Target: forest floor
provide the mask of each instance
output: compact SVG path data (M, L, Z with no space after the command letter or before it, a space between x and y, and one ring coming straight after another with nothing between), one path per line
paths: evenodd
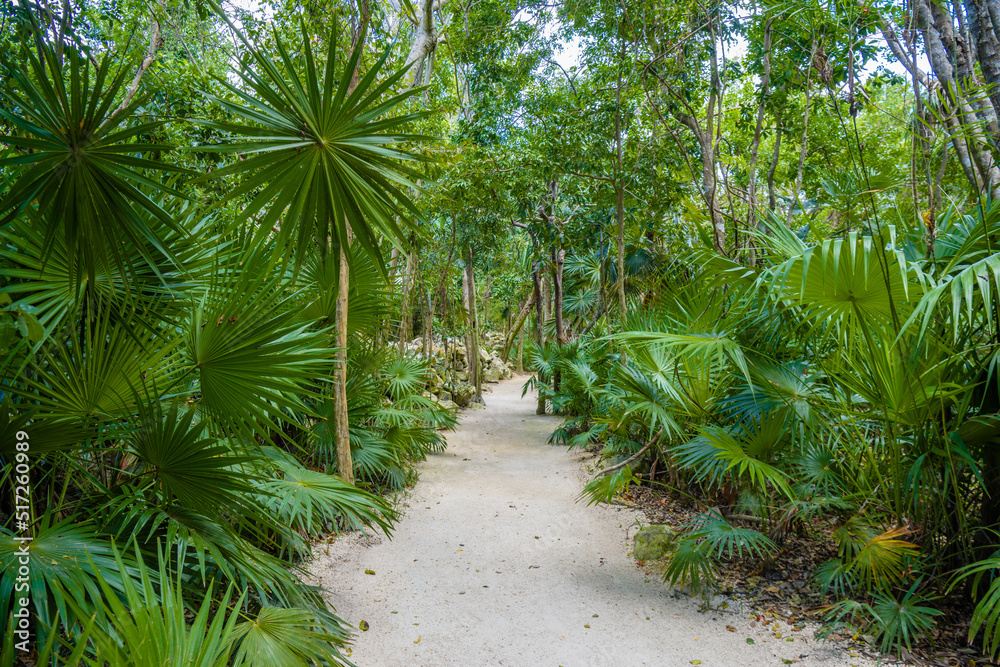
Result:
M356 532L317 546L310 571L328 592L338 615L354 627L357 635L350 659L360 667L504 666L655 666L858 665L882 664L840 644L815 640L812 626L788 625L779 615L761 624L741 601L717 596L707 600L672 591L656 573L639 567L631 556L631 536L648 520L639 512L620 506L588 506L580 497L586 474L581 455L546 443L560 418L534 415L535 399L521 394L524 377L494 384L485 409L465 410L445 452L431 455L419 468L420 479L404 503L404 514L390 540Z

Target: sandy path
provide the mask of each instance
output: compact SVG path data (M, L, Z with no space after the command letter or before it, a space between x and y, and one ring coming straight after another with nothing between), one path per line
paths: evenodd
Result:
M368 545L354 535L317 548L311 571L328 591L338 614L356 628L363 619L371 628L358 634L351 658L361 667L460 666L689 666L698 659L701 665L781 665L783 657L803 665L873 664L786 627L781 630L793 643L751 625L747 615L731 602L727 611L698 612L698 601L676 596L654 576L645 575L628 554L637 514L616 506L589 507L578 499L583 482L579 456L545 443L559 418L534 415L534 399L521 396L522 377L495 385L486 409L466 411L456 432L448 434L449 448L420 465L420 477L391 541L374 539Z

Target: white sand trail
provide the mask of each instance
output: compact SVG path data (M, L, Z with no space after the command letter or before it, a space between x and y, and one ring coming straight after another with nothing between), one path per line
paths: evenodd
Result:
M793 632L786 626L780 640L758 625L750 628L749 613L730 601L728 610L699 612L701 600L675 595L654 575L645 575L628 554L639 515L617 506L588 506L579 498L584 479L579 455L546 443L559 418L534 415L535 400L520 395L524 377L495 385L486 409L465 411L457 430L448 434L448 450L419 465L420 478L391 540L362 540L356 534L316 548L311 571L328 591L339 616L357 628L365 620L371 629L358 633L351 658L359 667L506 666L542 667L689 666L731 666L783 665L782 658L803 665L873 665L833 645L812 639L810 631Z

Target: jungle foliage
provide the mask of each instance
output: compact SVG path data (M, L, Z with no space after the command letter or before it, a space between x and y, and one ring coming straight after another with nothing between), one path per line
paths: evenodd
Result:
M454 425L454 414L422 397L427 363L376 343L393 298L386 289L381 246L404 236L396 220L418 156L403 149L422 140L406 130L420 115L393 113L414 92L392 88L403 72L384 72L384 57L352 83L361 51L335 29L322 35L272 33L266 50L245 37L233 80L221 79L210 101L228 114L189 120L218 139L196 150L234 156L226 167L198 172L166 157L181 149L167 139L167 121L149 112L150 100L128 88L129 71L81 42L55 41L28 11L17 14L25 47L6 58L0 115L10 130L1 169L3 375L0 586L4 665L15 661L15 607L20 596L18 540L30 530L30 605L38 664L340 665L349 633L317 589L301 579L314 541L332 533L365 527L390 534L397 515L386 495L412 481L412 463L445 445L439 429ZM353 229L351 292L348 407L356 486L345 482L330 439L337 425L331 399L339 249L347 243L346 223ZM11 490L20 474L30 474L30 502L16 508ZM14 450L19 430L27 434L28 452Z
M268 0L256 8L210 0L24 1L0 6L0 308L3 395L0 491L0 611L6 621L3 660L11 659L17 431L31 434L32 605L39 618L39 652L88 664L123 661L136 641L154 642L148 661L272 665L342 663L347 630L298 575L316 536L361 525L388 532L395 517L386 496L414 479L412 462L439 448L455 416L422 394L433 346L460 344L474 360L486 330L505 333L504 351L532 373L539 409L567 417L552 442L601 448L610 471L586 488L591 500L607 500L631 484L657 484L708 508L687 530L665 572L670 583L711 587L721 561L777 559L792 530L827 536L837 554L813 578L835 597L826 620L874 633L885 650L903 651L932 636L945 597L973 608L968 637L995 657L1000 651L1000 379L997 366L1000 280L1000 33L998 0L811 1L487 0Z

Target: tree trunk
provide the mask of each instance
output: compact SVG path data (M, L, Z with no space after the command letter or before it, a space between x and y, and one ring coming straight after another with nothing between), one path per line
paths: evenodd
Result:
M616 184L616 211L617 233L616 263L617 275L617 291L620 321L624 323L627 313L625 275L625 234L623 204L624 192L620 184Z
M544 342L544 315L543 296L539 265L537 260L533 272L533 290L536 312L536 343L540 348ZM536 414L542 415L546 413L546 401L539 395L536 408Z
M532 307L535 303L536 298L534 290L529 296L519 312L509 332L501 353L501 358L505 363L509 356L510 351L514 341L523 330L523 326L529 315Z
M524 344L524 330L525 328L522 323L519 335L518 355L517 360L517 370L520 374L524 372L523 360Z
M974 43L983 77L990 88L990 99L996 116L1000 116L1000 41L998 37L1000 25L1000 3L996 0L965 0L964 4L968 18L969 31Z
M617 249L616 262L618 283L617 288L620 321L624 323L627 314L626 299L624 259L625 253L624 204L624 187L622 181L623 147L622 142L621 93L621 76L619 72L616 91L615 141L616 147L616 171L614 183L617 231Z
M470 374L470 382L475 389L474 401L480 403L484 402L482 398L479 350L479 337L474 269L472 246L467 249L467 258L465 270L465 278L468 288L469 333L471 358L469 362Z
M952 111L954 118L949 124L953 130L964 135L972 169L965 169L972 185L979 191L985 190L994 197L1000 197L1000 171L995 163L990 141L984 134L979 116L964 93L956 71L968 68L963 40L956 39L951 17L929 0L915 0L914 24L922 32L926 54L933 70L941 84L939 98L943 108ZM989 113L995 123L996 113Z
M773 212L776 208L776 192L774 182L775 174L780 156L780 149L782 134L782 127L776 124L775 131L775 141L773 153L767 176L768 196L768 209Z
M414 5L415 30L413 42L406 62L408 69L412 72L411 87L423 85L430 80L432 73L433 56L439 39L433 15L435 0L419 0Z
M350 484L354 483L352 455L350 445L346 386L348 297L349 283L349 266L345 250L342 246L338 251L339 255L339 274L338 291L335 312L335 358L333 390L335 443L338 465L338 472L343 480Z
M553 278L553 307L556 330L556 339L558 344L562 345L566 343L566 337L564 328L563 313L563 271L565 251L560 249L553 249L553 266L552 270Z
M709 23L712 28L712 41L710 55L711 90L706 111L706 129L701 147L703 170L703 188L713 227L713 248L720 254L725 254L726 238L726 226L718 201L716 170L716 145L715 131L716 123L720 128L722 123L721 107L716 117L716 104L723 100L722 81L719 73L716 35L710 19Z
M748 194L749 202L748 225L755 230L758 226L757 219L756 177L759 149L762 133L765 108L769 96L771 35L773 19L768 18L765 24L763 47L763 74L761 82L761 96L758 106L755 130L751 148L751 155L748 178ZM755 249L752 238L748 242L748 263L751 267L756 265Z
M399 354L403 354L405 350L406 345L412 337L412 323L410 299L411 283L414 270L414 265L413 253L407 251L403 272L401 284L401 312L399 332L398 348Z
M816 57L817 43L813 38L811 47L810 56L807 66L805 107L803 119L803 127L799 157L792 198L786 218L786 226L791 226L795 210L799 203L799 198L801 190L804 172L804 166L808 148L808 130L812 95L811 78L812 65Z
M434 312L433 301L430 287L428 287L426 294L426 305L425 322L423 330L423 342L422 351L425 359L430 359L433 351L433 332Z
M347 378L347 339L349 279L348 248L341 246L339 250L339 276L337 300L335 310L335 339L333 397L334 405L334 437L338 472L343 480L349 484L354 484L353 462L350 444L346 382ZM358 32L354 38L352 48L360 48L360 38L366 27L369 19L368 0L358 0L361 20ZM349 83L348 94L354 91L358 84L359 72L356 66ZM350 224L345 220L347 231L347 244L351 239Z

